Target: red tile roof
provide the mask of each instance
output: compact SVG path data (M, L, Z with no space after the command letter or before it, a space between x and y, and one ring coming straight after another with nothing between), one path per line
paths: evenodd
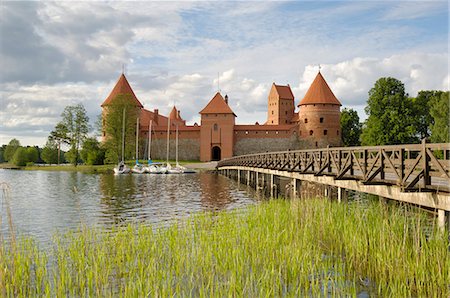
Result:
M101 105L101 107L111 104L112 101L119 95L130 95L134 105L143 108L143 106L139 100L137 98L127 80L124 74L121 74L116 84L110 94Z
M206 106L203 110L200 111L200 114L212 114L216 113L225 114L233 114L236 116L234 113L225 101L221 94L218 91L215 95Z
M340 102L335 96L320 72L319 72L308 90L304 98L300 102L298 106L310 104L330 104L342 106Z
M274 82L273 85L279 96L279 98L284 99L294 99L294 96L291 89L289 85L285 86L280 85L276 85Z
M171 111L169 117L171 119L179 119L178 111L175 106L174 106Z

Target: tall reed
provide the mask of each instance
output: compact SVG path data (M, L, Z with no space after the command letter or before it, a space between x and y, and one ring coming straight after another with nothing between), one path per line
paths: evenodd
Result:
M0 282L1 294L8 296L18 295L23 296L47 295L54 296L289 296L355 296L362 291L382 296L450 297L450 256L448 244L448 233L424 229L427 220L423 214L407 208L395 208L377 203L372 203L362 208L357 204L339 204L322 199L300 200L274 200L235 211L204 213L176 222L166 229L142 225L131 225L111 230L82 227L77 231L55 236L54 251L45 253L37 249L35 242L20 240L15 253L2 244L0 266L4 273Z

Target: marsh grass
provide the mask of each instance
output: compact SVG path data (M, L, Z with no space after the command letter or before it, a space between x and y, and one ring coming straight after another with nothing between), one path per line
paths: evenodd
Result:
M20 240L14 250L3 244L0 249L0 295L5 296L153 296L249 296L355 296L362 291L381 296L449 297L450 293L450 265L448 235L432 228L424 233L425 215L410 208L393 208L376 202L362 208L356 204L339 204L322 199L306 200L274 200L234 211L202 213L164 228L141 225L131 225L107 230L83 227L77 231L55 236L52 252L43 252L30 240Z

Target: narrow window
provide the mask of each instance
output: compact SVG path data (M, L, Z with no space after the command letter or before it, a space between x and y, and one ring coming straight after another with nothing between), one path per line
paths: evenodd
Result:
M324 130L324 135L327 135L327 130Z
M245 134L248 134L250 132L246 131Z
M339 130L337 130L337 134L339 137Z
M318 142L317 143L316 141L315 146L318 147Z
M285 111L285 115L287 115L287 111Z
M311 137L313 134L313 130L310 130L309 133Z
M218 129L218 125L216 124L215 123L213 127L214 131L217 131Z
M285 120L286 125L287 124L287 120Z
M266 131L266 134L268 134L268 131Z
M273 125L273 120L271 122Z
M308 123L308 119L306 118L305 117L304 123Z
M324 119L322 116L320 119L320 123L323 123Z
M272 109L272 114L273 116L274 112Z

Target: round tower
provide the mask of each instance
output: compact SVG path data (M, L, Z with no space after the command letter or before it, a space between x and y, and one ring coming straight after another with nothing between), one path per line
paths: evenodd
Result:
M317 148L329 146L340 146L341 142L340 119L340 109L341 103L335 96L319 71L316 77L307 92L304 98L299 102L299 138L306 141L311 148Z

